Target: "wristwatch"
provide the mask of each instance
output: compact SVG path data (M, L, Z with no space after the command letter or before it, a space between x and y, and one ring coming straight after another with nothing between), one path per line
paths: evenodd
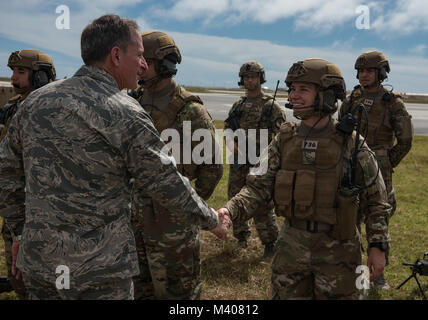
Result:
M388 243L386 242L374 242L369 244L369 248L377 248L383 252L385 252L388 248Z

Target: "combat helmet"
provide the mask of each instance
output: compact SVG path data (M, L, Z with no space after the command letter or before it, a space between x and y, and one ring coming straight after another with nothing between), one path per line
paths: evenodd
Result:
M337 109L337 99L343 100L346 95L346 87L344 79L339 68L327 60L319 58L310 58L303 61L299 61L293 64L289 70L285 80L286 85L290 88L293 82L304 82L316 84L319 88L319 91L314 106L315 112L319 112L321 114L333 114Z
M387 74L390 70L389 62L384 54L378 51L367 51L358 57L355 63L355 68L357 71L357 80L359 77L359 69L365 68L368 69L373 68L378 70L378 78L380 82L381 82L387 78Z
M178 47L172 37L165 33L161 31L155 30L145 32L141 34L142 38L144 50L144 57L147 61L149 59L156 60L156 70L158 75L162 78L167 78L171 77L177 73L176 64L178 63L180 64L182 59L181 54Z
M265 76L265 72L263 67L259 62L255 61L246 61L241 67L239 73L240 80L237 85L243 85L243 76L247 74L254 73L258 73L260 76L260 84L262 84L266 82Z
M23 67L32 70L32 74L30 80L32 87L35 89L39 88L56 79L56 71L54 65L50 56L38 50L34 49L24 49L20 51L13 51L9 57L7 66L13 69L13 67Z

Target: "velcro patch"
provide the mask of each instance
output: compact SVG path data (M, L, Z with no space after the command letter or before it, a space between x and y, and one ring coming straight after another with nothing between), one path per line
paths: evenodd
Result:
M369 99L365 99L364 101L364 105L371 106L373 105L374 101L375 100Z
M314 141L304 140L302 143L302 149L305 150L316 150L318 145L318 141Z

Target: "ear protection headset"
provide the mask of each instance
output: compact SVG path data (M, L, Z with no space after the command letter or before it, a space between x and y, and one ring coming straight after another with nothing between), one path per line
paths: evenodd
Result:
M162 60L158 60L156 63L156 71L158 76L162 78L169 78L175 75L176 75L177 71L176 65L178 61L176 55L174 54L167 54Z
M265 72L263 71L261 72L259 72L260 78L260 84L262 84L266 82L265 77ZM240 77L240 81L238 82L238 86L242 86L244 85L243 81L243 77Z

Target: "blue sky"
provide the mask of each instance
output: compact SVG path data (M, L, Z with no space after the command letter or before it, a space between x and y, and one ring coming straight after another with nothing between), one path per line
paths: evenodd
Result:
M35 0L7 1L1 0L0 25L0 76L11 76L6 64L10 52L26 48L36 48L50 54L54 61L59 78L72 76L82 63L80 56L80 34L84 27L94 19L106 13L113 13L134 19L139 23L141 30L158 29L171 34L180 48L184 60L178 67L177 79L181 84L223 87L237 87L239 66L247 60L258 60L266 69L267 86L274 87L277 79L281 80L281 87L286 87L283 81L290 66L296 61L311 57L323 57L338 65L342 71L349 90L357 83L353 66L358 55L367 50L381 50L387 55L392 69L387 83L392 84L395 91L428 93L428 0L375 0L371 1L347 0L180 0L173 1L165 0L77 0L73 1ZM56 21L63 12L55 12L59 5L66 5L70 11L70 29L56 29ZM369 9L370 29L357 29L356 22L363 13L356 13L357 8L363 5Z

